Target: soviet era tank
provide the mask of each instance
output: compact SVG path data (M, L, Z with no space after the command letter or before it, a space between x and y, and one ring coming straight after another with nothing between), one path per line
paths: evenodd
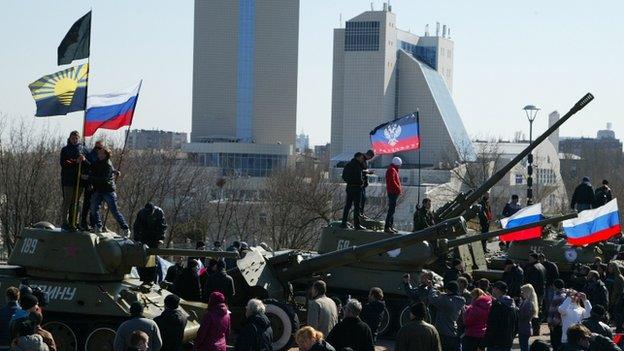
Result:
M472 235L457 241L437 241L420 242L392 255L384 254L344 266L337 267L326 271L328 281L332 291L343 295L350 294L365 300L371 286L378 286L382 288L386 296L387 309L381 331L390 331L399 326L400 312L408 302L400 279L404 273L410 272L415 276L425 268L443 274L447 256L459 258L463 261L467 272L474 272L484 276L490 274L480 240L502 235L504 230L483 235ZM586 94L560 119L532 142L520 153L489 178L479 187L460 194L452 201L439 208L435 213L436 220L441 221L459 216L467 220L472 218L479 212L480 206L475 203L542 142L572 116L586 106L594 97L590 94ZM385 233L375 229L382 226L372 226L366 231L357 231L339 228L336 224L323 229L318 249L318 254L325 254L341 248L353 245L361 245L397 235ZM552 218L549 223L556 223L569 217Z
M19 286L26 283L33 288L39 288L49 296L49 304L43 308L45 328L53 334L59 350L68 351L83 350L94 351L111 350L117 326L130 317L129 308L132 302L139 301L144 305L146 317L151 318L160 315L164 308L164 298L171 293L156 286L142 285L139 280L128 275L133 267L145 266L150 255L181 255L205 257L238 257L238 253L168 249L150 249L143 245L111 232L97 234L86 232L68 232L55 227L48 223L42 222L22 231L8 260L8 265L0 265L0 287ZM188 317L184 340L189 341L195 337L204 308L203 304L182 301L181 308ZM5 304L5 294L1 294L0 303Z

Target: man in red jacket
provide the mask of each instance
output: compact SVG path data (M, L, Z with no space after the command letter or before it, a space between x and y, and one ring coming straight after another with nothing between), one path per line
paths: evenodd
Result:
M386 219L385 224L385 233L398 233L398 231L393 228L393 219L395 211L398 198L402 191L400 178L399 175L399 168L402 164L402 160L398 157L394 157L391 164L388 168L386 172L386 180L388 199L388 210Z

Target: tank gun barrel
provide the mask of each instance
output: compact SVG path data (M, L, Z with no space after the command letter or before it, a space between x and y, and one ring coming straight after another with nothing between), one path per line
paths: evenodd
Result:
M575 212L573 212L565 215L547 218L540 221L519 226L512 228L503 229L486 233L472 235L468 235L451 240L448 241L447 246L448 248L452 248L478 241L484 240L517 231L532 228L539 226L541 227L552 224L555 224L568 219L575 218L579 215Z
M197 250L187 249L165 248L147 248L147 255L157 255L174 256L197 257L227 258L234 259L240 258L238 252L228 251L215 251Z
M288 281L294 278L311 274L335 267L351 264L356 262L364 258L384 253L392 250L409 246L419 242L463 235L467 232L466 223L462 217L449 219L431 227L412 233L397 236L369 243L359 246L352 246L348 248L331 252L307 259L296 265L283 268L279 273L283 281Z
M595 98L591 93L587 93L584 97L579 100L568 112L542 134L531 143L521 152L508 163L483 183L480 187L465 194L461 194L452 202L444 206L436 213L436 218L443 219L456 217L462 215L485 193L499 181L516 165L530 153L542 142L548 137L572 116L582 109ZM471 217L466 216L469 220Z

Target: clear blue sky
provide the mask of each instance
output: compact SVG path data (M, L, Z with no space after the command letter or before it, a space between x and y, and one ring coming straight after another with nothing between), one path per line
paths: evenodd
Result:
M421 35L427 22L433 30L437 21L450 26L455 47L454 97L469 134L474 137L502 136L509 139L516 130L528 131L528 125L521 109L524 105L534 104L544 109L536 123L536 131L545 130L547 113L555 109L563 113L586 92L593 92L597 99L584 111L564 126L561 134L565 136L592 136L608 122L613 122L618 137L624 137L624 120L621 113L624 88L624 72L622 68L624 27L621 21L624 3L614 0L594 2L572 0L528 1L517 2L488 0L474 1L457 0L437 1L393 0L392 4L399 27ZM0 6L0 75L0 112L12 117L31 117L36 109L26 85L42 76L56 71L56 49L63 36L75 20L93 7L92 70L89 92L102 93L130 86L143 77L144 82L134 127L182 131L190 131L192 87L193 1L91 1L3 0ZM331 104L332 29L338 26L340 13L344 21L370 8L370 0L301 0L299 45L298 117L297 130L309 133L313 144L329 141ZM81 113L68 116L37 120L34 127L63 133L80 127ZM379 10L382 1L374 1L374 6Z

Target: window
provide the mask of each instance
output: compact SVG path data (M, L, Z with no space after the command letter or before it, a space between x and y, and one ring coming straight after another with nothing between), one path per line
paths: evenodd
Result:
M345 40L345 51L379 51L379 27L380 23L377 21L350 22L352 21L346 23Z
M423 62L433 69L437 69L437 59L436 61L437 50L435 46L429 47L423 46L419 46L402 41L400 41L400 48L412 54L414 57Z
M521 174L516 174L515 177L515 183L516 185L520 185L523 184L523 175Z

